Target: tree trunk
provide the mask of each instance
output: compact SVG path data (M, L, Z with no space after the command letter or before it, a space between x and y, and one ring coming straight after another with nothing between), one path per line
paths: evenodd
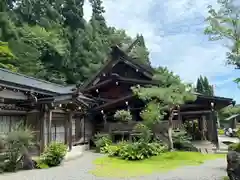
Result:
M173 122L172 122L174 114L173 109L172 107L170 110L170 113L168 121L168 131L169 145L169 150L173 150L173 146L172 131L173 127L171 126L173 126Z

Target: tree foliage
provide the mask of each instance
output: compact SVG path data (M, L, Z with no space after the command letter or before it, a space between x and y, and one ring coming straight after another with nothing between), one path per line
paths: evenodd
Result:
M12 52L7 56L2 54L0 59L1 67L16 71L39 78L58 83L67 84L75 84L86 80L104 63L110 50L110 46L117 44L121 47L124 44L130 44L133 40L128 36L124 30L118 29L108 26L104 17L104 8L101 0L89 0L92 7L92 16L88 23L83 16L84 0L7 0L0 3L0 41L7 43L7 46L4 45L5 50ZM133 49L135 57L140 57L140 62L148 61L148 51L144 44L144 39L142 35L142 41L141 48L137 47ZM3 46L1 42L1 51L3 51Z
M228 106L224 108L219 111L219 116L221 120L223 120L231 116L236 114L240 114L240 105L236 105L234 106Z
M192 92L188 85L183 83L179 77L172 72L168 71L168 69L164 68L157 68L155 74L153 78L156 81L160 84L147 87L140 87L140 86L132 88L133 92L142 100L147 103L146 108L141 112L141 116L145 122L149 125L153 125L157 123L162 120L165 116L167 111L168 113L169 129L168 133L170 142L169 147L171 150L173 147L172 137L171 133L172 125L172 121L174 114L174 110L178 109L180 105L184 104L184 103L193 101L197 98Z
M200 76L197 80L196 87L196 92L206 95L211 96L215 95L214 94L213 86L211 85L210 84L207 78L208 77L204 77Z
M211 6L209 6L209 16L207 19L209 26L205 29L205 33L209 36L210 40L225 40L226 44L228 44L229 50L227 53L227 63L230 64L234 65L236 68L240 68L240 7L236 0L218 0L218 4L220 5L220 9L218 11L216 10ZM236 83L240 81L239 77L236 81Z

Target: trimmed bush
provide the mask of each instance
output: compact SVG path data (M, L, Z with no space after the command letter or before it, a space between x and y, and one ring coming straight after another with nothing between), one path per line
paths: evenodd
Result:
M101 152L101 149L104 148L104 147L112 144L112 141L110 135L106 134L99 134L101 133L97 134L94 136L94 143L96 147L96 151L99 152Z
M226 132L222 129L218 129L218 135L224 135L225 133Z
M102 152L108 154L108 156L116 156L126 160L142 160L148 158L152 156L156 156L163 152L165 152L167 148L164 146L158 143L153 143L133 142L134 143L126 142L120 142L119 144L106 146L103 149L102 147Z
M240 143L234 143L232 144L231 144L228 146L228 150L231 151L235 151L240 153Z
M65 156L67 152L67 146L65 144L57 142L52 142L44 151L40 157L40 159L38 163L38 166L42 165L44 166L48 165L46 166L52 167L60 165Z
M173 135L173 140L174 148L181 151L198 151L198 149L192 145L191 141L189 140L192 138L190 138L185 130L181 130L177 132L174 132Z

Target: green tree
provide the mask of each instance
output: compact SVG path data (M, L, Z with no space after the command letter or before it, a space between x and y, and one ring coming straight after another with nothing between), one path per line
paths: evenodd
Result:
M134 92L139 98L147 103L146 107L141 113L142 118L143 118L147 124L153 125L157 123L163 119L167 111L168 117L168 123L169 149L173 149L172 130L172 121L174 116L174 112L178 109L180 105L184 104L186 102L194 101L196 98L196 96L192 94L191 89L189 89L189 86L181 82L180 78L169 71L165 68L157 68L155 73L154 80L159 82L159 86L143 87L136 87L132 88Z
M213 86L211 85L210 84L207 78L208 77L204 77L200 76L197 80L196 89L197 92L205 95L212 96L214 95Z
M233 106L228 106L220 110L219 113L220 120L223 120L231 116L236 114L240 114L240 105L237 105Z
M17 68L15 67L10 63L12 63L11 61L15 59L15 57L12 53L8 46L8 43L4 42L1 42L0 40L0 68L3 68L8 69L15 72L17 71Z
M231 44L228 45L229 49L228 53L227 54L227 63L235 66L240 69L240 7L236 2L238 1L230 0L218 0L218 4L220 5L220 9L218 11L212 8L214 7L210 6L209 7L209 16L207 19L209 25L205 30L205 34L209 35L210 40L226 40L226 41ZM240 82L240 78L239 77L236 81L236 82Z
M3 63L3 65L11 65L5 68L11 69L10 66L16 67L16 70L22 73L58 83L69 84L75 84L84 81L97 71L107 58L111 45L131 44L132 40L124 30L120 30L113 27L108 27L104 15L105 11L101 0L91 0L92 10L92 18L88 23L83 17L83 10L84 0L5 0L0 2L0 41L7 42L15 58ZM140 58L148 59L145 45L137 51L136 56Z
M137 61L143 64L150 65L149 54L149 52L147 48L146 47L144 37L141 35L137 34L136 38L138 41L138 43L133 48L129 54L131 56L137 59Z

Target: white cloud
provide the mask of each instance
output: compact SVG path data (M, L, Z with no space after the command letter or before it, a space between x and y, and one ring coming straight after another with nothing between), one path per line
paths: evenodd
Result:
M209 77L212 81L213 84L220 82L216 78L219 74L227 76L232 72L232 67L225 67L225 56L226 50L219 42L215 43L208 42L207 37L203 35L204 23L204 19L207 15L207 6L210 4L217 8L217 0L170 0L166 1L156 0L145 0L140 2L136 0L106 0L103 2L106 11L105 16L108 23L113 26L124 29L133 37L138 33L142 33L144 35L146 43L150 52L151 61L153 65L162 65L166 66L181 76L186 81L194 82L199 75L203 75ZM85 15L89 17L91 14L91 10L88 3L85 8ZM184 28L185 33L180 31L181 25L182 22L186 28ZM221 90L227 97L226 90ZM189 30L188 25L191 29L191 31ZM225 84L222 82L221 86ZM176 25L180 26L176 28Z
M104 0L103 4L105 8L106 12L105 14L106 20L110 25L120 28L125 29L128 34L133 37L135 37L137 33L139 33L143 34L148 46L148 48L151 52L153 51L157 51L161 48L160 44L161 38L161 36L155 34L155 29L157 25L148 21L147 17L151 7L153 0L148 0L140 1L142 2L138 4L136 0L131 1L127 0ZM91 14L91 9L89 3L85 3L85 17L89 18Z

